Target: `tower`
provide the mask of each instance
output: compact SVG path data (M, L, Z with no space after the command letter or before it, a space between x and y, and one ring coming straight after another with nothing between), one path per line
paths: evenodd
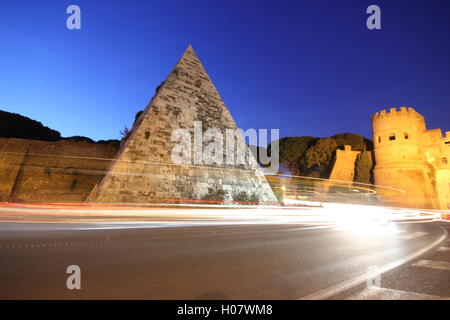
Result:
M426 124L423 116L418 113L412 108L401 107L399 111L397 108L391 108L389 112L383 110L373 115L372 120L373 135L375 159L374 178L376 185L392 187L403 190L405 192L395 194L392 199L396 199L395 205L400 205L405 207L432 208L433 190L431 181L433 174L432 170L427 163L422 148L423 140L423 136L426 131Z
M261 203L277 203L276 198L252 155L246 146L248 161L244 164L226 163L214 165L173 163L172 153L177 143L173 139L173 132L181 129L195 139L196 134L196 123L201 123L200 136L209 129L216 130L225 137L227 129L235 130L237 127L232 117L193 49L189 46L150 102L135 123L127 140L122 146L103 180L95 187L88 200L94 202L127 203L158 203L170 201L197 200L203 197L213 186L220 186L228 195L227 200L234 200L233 195L240 192L245 192L249 195L256 195ZM195 143L187 142L186 150L193 150L194 156L198 155ZM237 143L244 142L242 136L236 136Z

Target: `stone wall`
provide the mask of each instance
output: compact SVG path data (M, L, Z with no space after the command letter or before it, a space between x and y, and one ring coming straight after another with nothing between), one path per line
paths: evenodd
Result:
M39 202L83 202L94 187L102 178L117 150L113 147L105 145L66 141L50 142L10 138L0 138L0 201Z
M424 117L411 108L401 107L400 109L391 108L389 112L383 110L372 117L374 148L376 164L374 171L375 184L397 188L405 191L400 195L395 195L394 203L406 207L441 209L448 209L450 186L450 131L443 138L441 129L427 130Z
M355 175L355 162L357 157L360 152L351 150L351 146L345 145L343 150L336 150L335 160L332 171L329 178L330 179L346 181L354 181Z

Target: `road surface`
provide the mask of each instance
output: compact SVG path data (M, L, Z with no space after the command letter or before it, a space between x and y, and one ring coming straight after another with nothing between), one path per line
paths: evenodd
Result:
M41 209L39 218L32 217L29 211L9 208L2 210L0 226L0 299L399 299L439 299L450 297L450 245L448 235L449 223L430 219L402 219L375 221L354 221L353 216L348 219L337 219L332 215L321 215L321 208L264 213L262 219L257 215L264 210L221 210L219 219L215 210L198 212L193 210L177 215L175 209L154 209L151 215L139 218L120 215L112 217L97 216L88 209L92 218L88 219L59 210ZM81 270L81 290L68 290L66 286L67 275L66 270L69 265L78 265ZM366 285L368 278L370 283L380 280L381 288ZM381 278L376 277L382 271Z

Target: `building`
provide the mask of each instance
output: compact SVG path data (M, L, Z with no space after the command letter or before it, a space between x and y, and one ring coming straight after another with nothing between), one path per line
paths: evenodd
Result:
M343 150L339 150L341 149L336 150L335 161L329 179L333 180L350 181L354 181L355 177L355 165L356 159L360 151L354 151L350 145L345 145Z
M392 204L405 207L443 209L449 209L450 199L450 130L443 136L440 129L427 130L424 117L411 108L401 107L401 109L391 108L389 112L383 110L373 115L372 121L375 160L374 177L375 185L387 186L400 189L404 192L391 195L393 200Z
M140 203L185 202L203 200L211 188L218 187L227 193L226 201L232 202L242 198L242 192L258 199L258 203L273 204L278 203L276 198L254 158L246 146L248 160L245 164L227 163L215 165L205 165L201 164L185 165L173 163L172 154L176 143L173 139L174 131L182 129L195 138L196 134L195 123L201 123L200 135L210 129L216 130L225 137L227 129L236 130L237 126L202 64L191 46L189 46L135 123L127 140L121 147L102 181L94 189L87 201L94 202L123 203ZM186 149L193 150L195 158L197 155L196 146L189 143ZM245 143L242 136L236 138L236 143ZM207 142L203 141L203 148L207 148Z

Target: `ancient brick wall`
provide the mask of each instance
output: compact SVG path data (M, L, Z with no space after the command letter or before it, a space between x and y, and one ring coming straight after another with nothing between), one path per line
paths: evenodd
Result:
M432 182L434 184L436 197L435 206L438 209L450 209L450 137L450 133L448 130L443 137L441 129L434 129L432 130L428 130L424 133L422 141L423 149L427 163L433 168L434 176Z
M50 142L9 138L0 138L0 201L39 202L83 202L94 187L104 175L117 149L111 146L96 144L66 141Z
M357 157L360 152L351 150L351 146L345 145L343 150L336 150L336 155L334 165L331 173L329 178L331 179L347 181L354 181L355 175L355 162Z

